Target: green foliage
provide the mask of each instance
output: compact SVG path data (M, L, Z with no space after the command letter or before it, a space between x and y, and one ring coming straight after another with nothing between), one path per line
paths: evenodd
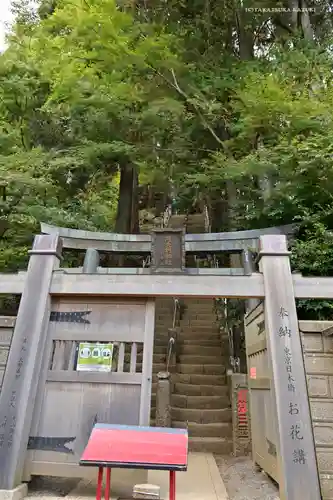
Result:
M40 0L37 13L30 10L27 1L15 3L16 22L9 38L9 48L0 57L0 271L22 269L26 263L26 253L41 221L67 226L95 230L112 230L116 219L120 173L125 166L134 166L141 184L149 184L162 191L170 190L171 179L176 191L178 207L186 212L199 199L208 203L215 229L242 229L298 222L302 228L293 246L293 268L305 274L332 275L333 176L332 172L333 116L331 29L331 11L320 1L315 14L303 12L295 19L285 14L251 11L245 7L261 7L261 1L212 2L205 0L136 2L125 0ZM331 315L331 304L303 302L300 307L305 316ZM274 1L271 6L284 6Z

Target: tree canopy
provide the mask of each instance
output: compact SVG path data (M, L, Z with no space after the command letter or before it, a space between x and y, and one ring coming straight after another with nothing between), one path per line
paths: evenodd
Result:
M69 227L124 232L139 232L139 195L142 185L167 195L175 191L180 210L189 212L200 197L209 208L213 230L235 230L298 222L301 229L293 246L293 269L306 274L333 275L333 175L332 2L325 0L277 0L264 2L253 0L136 1L132 0L39 0L38 9L32 10L27 1L14 2L15 22L8 37L8 48L0 57L0 271L11 271L25 267L27 251L41 221ZM322 315L330 315L330 303L321 306ZM311 304L306 303L302 307L310 312Z

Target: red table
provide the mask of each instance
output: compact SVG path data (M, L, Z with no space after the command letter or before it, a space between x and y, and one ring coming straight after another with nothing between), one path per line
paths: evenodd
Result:
M80 461L81 466L94 466L99 468L96 496L96 500L101 500L102 494L103 468L106 468L105 500L109 500L110 492L111 468L149 469L154 470L170 470L170 481L169 496L170 500L176 500L176 488L175 475L176 471L186 471L188 456L188 430L180 429L115 425L107 424L95 424L86 447Z

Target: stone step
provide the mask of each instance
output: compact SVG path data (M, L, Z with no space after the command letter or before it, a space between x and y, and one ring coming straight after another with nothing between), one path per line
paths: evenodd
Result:
M184 307L184 313L183 318L190 317L188 316L193 315L193 317L198 317L202 314L207 315L214 315L216 318L216 313L214 307L210 304L195 303L191 304L186 304L185 302Z
M207 322L197 323L190 322L186 323L181 323L180 326L181 331L185 331L189 330L196 331L206 331L219 332L219 327L216 323L212 322Z
M174 383L181 383L197 385L217 385L215 386L221 385L226 386L226 375L216 375L196 374L192 374L176 373L172 375L172 379Z
M206 333L219 334L221 333L219 328L218 325L212 324L213 323L209 323L205 325L204 324L200 325L196 324L192 324L184 325L186 324L181 325L179 331L181 332Z
M177 338L177 342L179 349L184 345L189 345L197 347L212 347L216 348L217 346L220 348L219 352L221 352L221 347L222 343L220 337L217 335L213 337L210 335L201 334L192 336L192 338L189 334L184 336L180 335Z
M216 355L195 355L181 354L179 357L179 363L182 364L189 364L210 365L219 365L223 361L222 356L218 354Z
M212 320L216 321L217 317L215 313L212 309L208 308L200 308L200 304L190 308L186 308L182 317L180 321L185 322L191 320L203 320L212 321Z
M177 337L178 346L187 343L187 345L202 346L214 347L218 345L221 346L221 339L219 334L212 334L207 332L207 333L194 334L186 333L185 334L181 333Z
M159 331L155 329L154 332L154 344L156 343L160 345L164 342L168 343L167 342L169 337L168 336L168 330L167 328L160 331Z
M219 334L220 332L219 328L218 327L211 324L207 324L209 325L182 325L180 328L180 332L188 333L189 332L195 334Z
M185 316L180 322L181 326L197 326L206 325L211 327L212 326L217 326L219 325L214 316L210 315L204 316L201 314L197 314L197 319L195 316L196 313L194 313L187 317Z
M154 333L154 344L162 345L163 343L166 344L168 343L169 337L168 333L168 329L162 330L164 331L159 332L155 330Z
M177 408L200 409L222 409L230 407L230 402L228 396L205 396L199 395L191 396L179 394L172 394L171 401L172 407Z
M162 349L164 349L164 352L166 352L168 347L168 338L162 338L156 337L154 341L154 351L156 347L157 348L161 350Z
M184 312L183 316L181 320L184 320L190 318L196 319L196 318L200 319L201 317L206 318L210 318L212 317L217 318L216 313L213 307L210 305L192 304L194 305L184 305Z
M177 337L178 342L181 342L187 340L191 340L191 344L203 345L205 344L201 344L201 340L214 342L219 341L221 342L221 338L219 333L217 332L213 332L208 330L206 331L199 331L191 330L189 331L181 331L179 335Z
M159 345L158 343L157 346L154 342L154 346L153 350L154 354L157 354L166 356L167 350L167 344L163 345L165 344Z
M207 308L203 309L198 305L194 306L196 307L190 308L186 308L182 317L180 321L182 322L199 320L216 321L217 319L215 312L210 309Z
M202 423L216 423L231 422L232 418L231 408L215 409L201 409L179 408L172 407L171 412L172 420L177 421Z
M216 317L211 314L203 314L196 312L195 314L194 312L191 314L186 314L184 318L179 322L183 325L190 324L217 324Z
M215 336L220 336L220 332L218 327L214 328L210 326L186 326L180 328L180 336L184 337L189 335L196 336L204 335Z
M165 363L166 361L166 354L162 354L154 352L153 355L153 363L158 364ZM143 352L141 352L137 354L137 364L142 364L143 354ZM131 355L126 353L125 356L125 363L128 363L129 365L130 361Z
M188 429L189 437L219 437L232 438L232 427L231 423L227 422L206 424L203 424L192 422L172 421L172 428Z
M230 404L228 396L190 396L175 394L171 395L171 406L175 408L201 410L225 409L230 407ZM156 393L152 393L151 398L151 412L155 414L156 408Z
M216 346L212 346L198 345L192 343L190 344L181 344L179 347L179 351L181 355L191 355L195 356L199 355L206 356L216 356L221 352L222 354L222 350L217 350Z
M182 331L206 332L219 333L219 328L217 324L213 324L212 322L202 323L203 324L193 323L192 322L188 324L181 324L180 329Z
M182 374L194 374L217 375L223 375L226 371L226 367L221 364L213 364L209 365L199 364L177 364L177 371Z
M221 396L228 397L229 393L229 389L227 385L223 386L224 385L199 385L180 383L174 383L174 394L179 394L191 396Z
M184 346L196 346L196 347L200 346L205 347L205 346L210 347L216 347L221 345L221 340L219 336L212 339L209 339L206 337L201 336L197 338L196 337L192 339L188 338L185 338L180 335L178 339L176 340L181 349Z
M153 374L156 374L161 371L165 371L166 367L166 364L164 363L153 363L153 370L152 368ZM142 373L142 363L137 363L136 368L136 372ZM124 368L124 372L125 371L129 371L129 364L124 364L124 367L126 367L127 369Z
M199 220L205 222L205 217L204 213L192 213L194 214L189 214L187 217L189 218L186 220L191 221L195 221Z
M233 449L233 443L231 438L213 437L193 437L189 439L189 451L196 452L200 452L213 453L221 455L228 455L232 453Z

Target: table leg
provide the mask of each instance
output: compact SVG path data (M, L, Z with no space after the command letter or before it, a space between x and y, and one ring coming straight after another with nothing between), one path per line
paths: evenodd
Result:
M176 500L176 475L175 477L176 472L174 471L170 471L169 491L169 500Z
M106 477L105 494L105 500L109 500L110 496L110 484L111 472L111 468L107 468L106 471Z
M102 494L103 473L103 467L99 467L98 473L98 477L96 495L96 500L101 500Z

